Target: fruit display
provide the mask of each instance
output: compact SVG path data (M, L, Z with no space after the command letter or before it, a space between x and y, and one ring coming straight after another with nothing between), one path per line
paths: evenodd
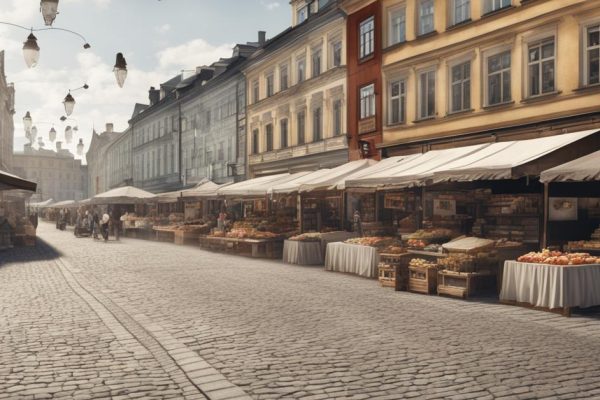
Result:
M414 249L424 249L427 245L426 241L414 239L409 239L407 243L408 247Z
M231 238L244 239L273 239L281 237L280 235L272 232L264 231L259 231L255 229L249 228L234 228L225 234L225 237Z
M568 242L568 247L574 249L583 249L596 250L600 250L600 241L572 241Z
M558 251L553 251L545 249L541 252L531 252L519 257L517 261L527 263L533 263L555 265L561 265L565 266L572 265L600 264L600 258L592 256L587 253L565 253Z
M382 250L388 247L402 247L400 241L392 237L361 237L348 239L344 243L366 246L374 247L381 251Z
M402 254L406 252L404 247L399 246L395 245L391 245L384 248L380 249L380 253L385 254Z
M437 269L439 268L438 264L419 258L414 258L409 262L409 267L418 268Z
M311 242L317 242L321 241L322 237L321 233L316 232L318 233L305 233L293 236L292 236L288 239L294 241Z
M476 256L458 253L456 254L452 254L447 257L438 260L438 264L444 269L451 271L458 272L476 272Z

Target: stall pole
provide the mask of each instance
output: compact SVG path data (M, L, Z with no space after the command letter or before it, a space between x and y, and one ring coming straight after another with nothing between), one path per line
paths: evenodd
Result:
M297 195L297 209L299 225L300 232L303 233L304 232L303 215L303 211L302 207L303 201L302 202L303 196L302 192Z
M423 186L421 189L421 199L420 212L418 213L419 217L418 224L418 229L422 229L423 227L423 222L425 217L426 201L426 197L425 199L426 193L426 188Z
M549 214L549 183L544 183L544 206L543 211L542 244L542 248L547 248L547 234Z
M344 190L341 195L340 216L341 221L340 222L341 230L346 230L346 208L347 194L347 190Z

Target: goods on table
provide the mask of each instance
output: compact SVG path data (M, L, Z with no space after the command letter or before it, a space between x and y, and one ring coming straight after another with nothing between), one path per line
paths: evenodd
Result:
M403 246L395 245L391 245L389 246L388 246L379 250L381 253L392 254L401 254L405 253L405 248L401 247Z
M533 243L539 241L540 214L541 215L540 207L541 199L540 195L494 195L488 200L485 218L476 220L472 231L491 239L500 239L505 238L516 241Z
M416 239L409 239L407 243L408 247L414 249L424 249L427 245L427 243L425 241Z
M444 244L442 247L446 250L450 252L463 252L467 253L472 252L479 251L483 249L492 247L496 243L492 240L475 237L462 237L464 238L457 239Z
M414 258L409 262L409 267L422 268L434 269L438 269L438 264L436 263L431 262L424 259L418 258Z
M423 248L424 251L437 253L442 252L443 248L442 249L442 245L438 244L430 244L424 247Z
M476 269L475 260L476 262L476 256L459 253L457 254L452 254L447 257L438 260L438 264L445 269L450 271L461 272L474 272Z
M507 239L500 239L495 241L494 247L498 249L521 247L523 244L520 242L515 241L511 241Z
M401 247L401 242L393 237L361 237L348 239L344 243L353 244L374 247L381 251L382 250L389 247Z
M600 264L600 258L591 256L589 253L563 253L559 251L551 251L546 249L541 252L531 252L519 257L517 261L527 263L534 263L556 265L565 265L563 266L571 265Z
M419 230L408 236L408 240L418 240L430 242L444 242L449 240L456 236L456 235L452 230L443 228L432 228L430 229L423 229Z
M423 259L417 258L413 258L409 264L409 274L408 287L410 291L427 294L430 294L435 292L437 288L437 283L438 265Z
M572 241L568 243L568 249L579 249L596 250L600 250L600 228L598 228L591 234L591 240L587 241Z
M259 231L255 229L251 228L234 228L229 232L227 232L225 236L229 238L248 239L271 239L280 237L280 235L272 232L263 231Z
M303 234L292 236L288 239L293 241L312 242L319 242L322 238L322 237L321 233L303 233Z

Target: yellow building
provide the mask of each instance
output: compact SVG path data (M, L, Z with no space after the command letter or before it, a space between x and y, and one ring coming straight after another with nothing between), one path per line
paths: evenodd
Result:
M600 1L576 0L382 0L383 64L383 142L380 147L386 156L500 140L528 138L562 133L600 126Z
M244 71L247 84L247 129L248 169L249 177L278 173L317 169L323 167L333 167L347 162L346 115L345 18L334 0L323 0L310 2L303 0L295 0L291 2L292 12L292 26L269 41L249 59Z

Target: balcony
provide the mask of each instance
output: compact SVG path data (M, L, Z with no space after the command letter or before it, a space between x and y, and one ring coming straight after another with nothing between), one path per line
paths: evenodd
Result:
M347 148L347 139L345 135L340 135L319 141L271 151L258 154L250 155L249 160L250 165L270 162L301 157L304 156L322 153Z

